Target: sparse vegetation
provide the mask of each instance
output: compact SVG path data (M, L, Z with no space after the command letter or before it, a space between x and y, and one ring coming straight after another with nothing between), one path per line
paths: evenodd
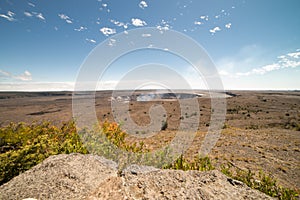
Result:
M49 156L64 153L71 153L75 152L84 154L88 152L83 146L77 133L74 122L63 123L61 126L54 126L49 122L46 122L39 124L34 123L29 125L24 123L11 123L7 126L0 129L0 144L1 148L0 161L0 184L3 184L19 174L41 162Z
M228 165L222 165L221 168L221 172L228 176L240 181L244 183L248 186L254 189L256 189L272 197L276 197L281 200L286 200L295 199L297 198L299 194L294 190L282 187L278 185L276 180L262 171L259 172L258 177L255 173L248 169L249 170L244 170L237 167L230 163L226 164Z
M193 161L189 161L185 159L183 155L180 155L179 158L177 158L172 164L162 167L165 169L166 169L184 170L185 171L190 170L207 171L215 169L212 164L209 158L207 157L203 157L199 156L195 157Z
M49 156L64 153L88 153L88 149L84 147L76 130L75 123L71 121L60 126L55 126L49 122L45 122L40 124L26 124L22 123L16 124L12 123L7 126L0 129L0 143L1 147L0 162L0 184L7 182L15 176L41 162ZM257 174L249 170L243 170L233 165L229 164L221 166L221 171L228 176L239 181L243 182L250 187L261 191L271 196L281 199L295 199L298 195L295 190L284 188L278 185L275 179L261 171ZM104 156L111 153L110 145L102 141L102 136L108 139L108 142L113 144L118 148L131 152L139 153L144 152L149 152L144 147L144 142L127 144L126 140L127 134L121 128L119 124L106 121L100 125L94 128L94 132L88 134L90 141L89 145L95 145L91 147L100 151L96 153L99 153ZM186 170L194 170L205 171L215 169L209 157L202 157L198 156L191 160L186 159L182 154L171 164L160 167L165 169ZM155 160L162 163L169 150L167 148L156 155ZM162 123L162 130L167 128L167 122ZM153 161L149 159L149 164Z

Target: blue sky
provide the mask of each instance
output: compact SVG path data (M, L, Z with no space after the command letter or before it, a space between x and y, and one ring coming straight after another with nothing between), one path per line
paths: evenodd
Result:
M178 0L166 0L162 1L154 0L93 0L63 0L19 1L1 0L0 5L0 90L72 90L76 77L81 65L92 50L99 44L110 37L122 32L144 27L154 27L165 30L169 29L183 33L197 41L207 52L217 67L225 89L300 89L300 1L296 0L243 0ZM161 63L172 66L188 79L193 88L202 87L201 80L194 76L194 71L182 60L166 53L154 53L147 50L134 53L118 60L107 72L103 79L109 90L130 67L147 62Z

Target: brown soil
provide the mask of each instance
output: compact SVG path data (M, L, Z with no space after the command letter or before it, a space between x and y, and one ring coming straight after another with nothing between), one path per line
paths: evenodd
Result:
M300 92L294 91L288 91L284 92L278 91L231 91L235 95L227 99L227 108L226 121L220 138L215 146L209 155L217 166L229 161L238 167L244 169L249 169L255 172L263 171L269 173L277 179L281 185L291 188L300 189L300 116ZM1 127L11 122L28 122L48 120L57 124L72 119L72 93L68 92L61 92L51 93L47 92L39 93L7 93L2 92L0 95L0 121ZM159 101L155 101L143 102L129 101L129 110L131 118L139 125L147 125L150 121L149 112L149 108L155 104L161 105L165 108L168 125L167 129L150 138L145 139L146 147L150 149L155 149L160 147L169 142L175 136L181 117L186 118L186 115L182 115L180 109L178 101L174 100L169 100ZM198 92L206 94L198 99L200 107L200 121L198 131L192 145L186 152L186 156L191 158L197 155L199 149L202 141L208 129L211 112L210 103L210 99L206 92ZM109 98L111 95L111 91L105 91L103 92L97 92L95 105L98 119L103 122L106 119L113 121L113 112ZM128 140L132 141L134 137L132 134ZM126 119L122 122L126 124Z

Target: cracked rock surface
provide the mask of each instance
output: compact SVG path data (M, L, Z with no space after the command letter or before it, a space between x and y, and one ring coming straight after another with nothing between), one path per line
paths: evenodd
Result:
M91 200L106 199L202 199L206 200L211 199L272 199L272 198L258 191L251 189L241 182L233 180L216 170L206 172L173 170L163 170L152 167L133 165L124 170L121 176L117 176L117 164L102 157L91 155L72 154L66 155L63 154L50 157L43 162L13 179L0 187L0 199L24 199L28 198L39 199L87 199Z

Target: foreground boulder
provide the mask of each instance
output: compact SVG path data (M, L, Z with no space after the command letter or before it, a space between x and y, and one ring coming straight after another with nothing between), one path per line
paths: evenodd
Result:
M140 166L134 165L126 169L121 176L117 176L117 164L98 156L94 155L68 154L70 155L59 155L50 157L40 164L13 179L0 187L0 199L24 199L28 198L39 199L88 199L92 200L103 199L206 199L270 199L272 198L258 191L251 189L242 183L227 177L220 172L215 170L207 172L172 170L162 170L151 167Z

